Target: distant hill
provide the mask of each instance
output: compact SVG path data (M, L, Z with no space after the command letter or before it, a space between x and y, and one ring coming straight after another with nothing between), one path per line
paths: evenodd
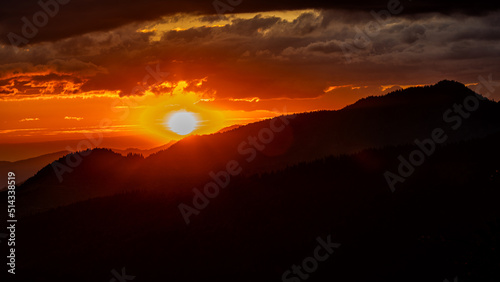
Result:
M7 183L7 172L14 172L16 175L16 181L19 185L36 174L40 170L47 165L72 152L65 151L55 152L56 153L47 154L36 157L18 161L10 162L12 161L0 161L0 173L3 179L2 183ZM161 146L149 149L143 149L131 148L123 150L117 149L113 149L111 150L125 156L132 154L142 155L145 157L157 152L168 149L172 145L176 143L176 141L173 141ZM6 186L3 186L0 191L6 188L7 184L1 184Z
M27 143L0 143L0 161L16 161L36 157L61 151L75 151L81 146L82 138L97 138L97 136L91 136L87 137L82 134L80 139L48 141L46 141ZM110 148L129 148L127 147L136 148L152 148L158 146L159 144L150 140L151 139L143 136L106 136L95 146Z
M222 133L236 129L243 126L244 125L236 124L234 125L230 125L232 126L225 127L216 132L217 133Z
M309 162L332 155L351 154L366 149L411 144L417 139L422 140L430 138L435 128L441 128L447 137L446 144L483 137L500 132L500 104L489 100L477 100L477 110L457 114L456 106L465 111L464 102L476 97L475 93L459 82L443 81L433 86L411 88L395 92L379 97L369 97L339 111L322 111L279 117L246 125L226 132L200 136L191 136L177 142L165 150L155 153L144 159L137 157L127 158L102 149L82 159L82 164L65 173L61 184L51 165L45 168L19 188L27 203L26 210L33 206L42 209L99 196L112 195L118 191L137 190L159 190L182 194L211 180L209 173L225 170L229 162L235 161L242 170L240 175L249 175L279 170L303 162ZM57 163L72 167L66 158Z
M66 151L54 152L56 153L46 154L41 156L18 161L13 162L7 161L0 161L0 173L1 177L0 182L1 191L7 187L7 176L8 172L14 172L16 175L16 183L21 184L29 178L35 175L35 173L44 167L63 156L70 153Z
M103 149L99 148L82 152L68 154L46 166L29 179L17 189L16 197L24 200L18 202L18 214L29 213L46 210L45 209L96 197L111 195L123 191L125 186L136 176L135 172L145 159L141 156L132 154L125 157L109 149Z
M112 148L111 150L124 156L128 155L129 154L135 154L142 155L145 157L157 152L168 149L171 146L177 142L178 141L171 141L167 143L167 144L149 149L128 148L126 149L116 149Z

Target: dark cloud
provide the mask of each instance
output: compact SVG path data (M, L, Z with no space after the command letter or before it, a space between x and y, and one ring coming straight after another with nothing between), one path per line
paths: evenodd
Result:
M94 76L99 73L107 73L106 69L98 66L90 62L86 63L73 58L68 60L56 59L49 60L44 64L35 64L28 62L23 62L0 65L0 79L6 79L14 77L26 76L43 74L72 75L80 77L87 77Z
M200 17L200 21L203 22L212 23L217 22L221 20L228 20L229 18L227 16L223 15L208 15Z
M455 40L488 40L486 41L493 40L500 40L500 33L498 30L498 26L493 26L495 27L489 26L491 27L480 27L482 28L474 27L468 28L454 35L452 39Z
M414 43L421 38L425 37L426 28L419 24L415 24L417 25L412 25L404 30L402 32L402 41L408 44L412 44Z
M75 94L81 92L80 87L84 84L85 80L77 77L66 75L59 75L51 73L46 75L22 76L6 80L0 80L0 93L5 94L16 94L20 93L24 98L27 95L31 95L36 96L54 94L58 95Z
M341 52L340 48L339 47L339 42L335 40L331 40L333 41L323 42L316 42L312 43L306 47L306 51L315 52L321 52L325 54L328 54L337 52Z
M132 23L159 19L163 16L181 13L192 13L208 15L204 20L211 22L217 13L211 0L147 0L143 1L129 0L40 0L44 3L66 3L58 4L57 13L53 5L48 8L55 12L45 20L43 14L36 14L43 10L36 0L4 0L0 14L0 42L6 44L10 43L8 35L11 31L22 37L23 22L21 20L24 16L32 23L34 15L42 26L36 32L32 32L33 38L26 38L28 44L46 41L52 41L92 32L109 30ZM387 8L388 1L356 0L342 1L320 0L313 1L293 0L266 1L262 0L243 0L240 5L231 8L230 13L243 13L284 10L313 9L341 9L368 12L372 10L378 11ZM405 0L400 2L404 9L404 15L433 12L444 13L461 12L465 14L481 14L499 9L500 2L483 0L472 1L442 0L432 0L410 1Z
M479 17L445 16L439 14L413 15L392 18L387 24L382 24L377 34L369 38L370 42L363 48L356 48L351 51L352 63L348 63L340 46L345 43L352 44L357 33L365 27L367 23L375 19L371 16L361 16L359 12L315 11L303 13L292 19L261 15L250 18L232 17L228 25L207 27L202 25L184 30L145 31L143 25L131 24L109 31L95 32L31 46L29 51L19 50L6 46L0 49L0 55L5 61L0 67L0 79L4 80L0 90L3 94L19 92L32 93L56 93L62 87L64 93L75 91L119 91L121 95L130 95L139 84L159 95L168 95L173 91L171 86L181 80L189 81L189 89L219 99L258 97L262 99L295 98L312 99L325 95L324 90L336 85L370 86L372 90L382 85L392 85L431 84L443 79L452 79L464 82L476 82L478 75L500 74L500 39L491 36L492 24L500 13L493 13ZM162 72L170 72L169 76L158 80L148 77L157 65ZM41 77L34 79L33 89L25 85L33 76L45 76L47 84L40 83ZM485 31L472 40L474 31ZM77 80L70 80L63 75L72 74ZM195 82L205 78L204 82L199 86ZM161 25L171 19L155 22ZM13 76L23 78L12 81ZM166 86L163 81L172 83ZM329 18L325 25L325 17Z

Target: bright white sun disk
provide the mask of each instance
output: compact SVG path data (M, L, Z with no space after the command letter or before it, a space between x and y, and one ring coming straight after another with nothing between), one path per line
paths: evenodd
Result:
M172 131L180 135L186 135L190 133L195 130L198 126L199 121L198 120L195 113L190 112L182 110L172 113L174 114L169 115L168 119L166 123L167 127Z

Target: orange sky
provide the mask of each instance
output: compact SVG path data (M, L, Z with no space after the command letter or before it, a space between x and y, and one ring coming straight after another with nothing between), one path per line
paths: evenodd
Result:
M480 77L498 73L499 60L497 38L488 37L489 31L496 32L495 20L498 13L462 18L432 14L394 17L380 27L378 34L370 38L367 45L349 54L350 61L339 46L344 43L355 44L358 29L375 20L369 12L314 9L226 14L222 17L193 14L166 15L158 18L124 23L120 26L71 35L56 39L47 39L19 48L0 42L0 152L7 152L12 147L1 145L62 140L84 140L88 134L99 134L106 137L128 136L109 145L118 148L160 145L183 137L173 132L165 125L167 116L175 111L184 110L196 113L200 119L199 126L192 134L209 134L231 125L248 123L282 114L329 109L339 109L369 95L382 95L391 91L416 85L433 84L443 79L451 79L473 85ZM472 30L482 30L484 39L478 38ZM148 141L138 143L136 136ZM26 145L25 150L32 150L33 145Z
M278 115L323 109L337 109L354 102L368 93L368 87L339 86L325 89L324 95L314 98L281 98L263 99L258 97L217 99L212 97L205 98L205 94L186 90L187 82L181 81L174 86L171 95L156 95L148 90L143 96L130 96L120 97L117 92L85 93L66 95L53 95L5 99L0 102L2 109L0 115L2 122L0 133L3 143L19 143L77 139L94 132L99 132L106 136L140 135L149 137L159 143L166 143L171 140L177 140L183 137L170 131L165 124L165 120L169 113L182 110L198 113L201 124L192 134L209 134L235 124L245 124Z

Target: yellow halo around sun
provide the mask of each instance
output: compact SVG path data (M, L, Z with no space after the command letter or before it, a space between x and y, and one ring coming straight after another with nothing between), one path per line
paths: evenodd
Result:
M166 128L175 133L179 135L185 135L189 134L199 127L199 120L196 113L191 112L183 110L179 110L172 113L166 116L165 123Z

